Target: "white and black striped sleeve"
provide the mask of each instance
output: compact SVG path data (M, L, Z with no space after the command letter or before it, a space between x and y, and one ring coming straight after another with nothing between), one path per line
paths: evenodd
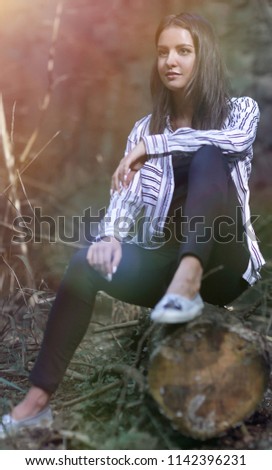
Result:
M231 99L231 106L229 115L222 129L220 130L196 130L189 128L181 128L170 134L165 134L146 136L143 137L147 154L151 156L160 155L166 155L175 152L194 152L204 145L213 145L219 147L226 155L237 154L243 158L245 153L252 145L255 139L259 120L259 109L257 103L249 97Z
M140 172L137 172L134 178L131 182L128 188L123 188L120 193L116 192L111 196L110 203L104 218L101 221L99 225L99 234L97 237L98 240L105 236L112 236L120 240L125 240L136 230L135 223L142 208L142 199L141 194L142 192L140 176ZM137 130L138 124L137 122L128 137L125 153L125 157L132 150L139 140Z

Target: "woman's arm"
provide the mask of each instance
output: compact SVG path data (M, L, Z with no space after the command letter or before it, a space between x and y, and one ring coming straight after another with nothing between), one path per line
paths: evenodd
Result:
M181 128L168 135L164 134L147 136L143 137L146 152L148 156L165 155L175 152L194 152L204 145L213 145L218 147L227 155L235 154L241 158L243 158L244 153L253 143L255 139L259 120L259 109L257 103L252 99L248 97L241 97L232 102L232 106L226 127L221 130L196 130L189 128Z
M257 103L252 99L248 97L242 97L232 101L229 116L223 129L219 130L195 130L191 128L180 128L171 134L150 135L145 133L141 136L141 140L128 154L120 163L114 175L112 186L113 190L118 190L120 184L126 186L132 179L147 157L166 156L172 153L195 152L204 145L213 145L219 147L222 151L229 158L233 157L242 160L248 155L256 136L257 128L259 120L259 109Z
M117 182L115 187L112 186L110 203L105 216L101 222L100 221L99 233L97 240L107 236L114 237L119 240L123 240L132 232L136 229L135 222L143 206L142 199L142 191L140 178L140 174L135 172L134 177L127 181L125 185L121 185L119 179ZM128 138L125 151L125 155L121 162L124 161L137 145L140 139L141 132L140 130L144 119L135 124Z
M101 221L99 225L99 233L96 240L100 240L105 237L113 237L120 241L124 240L128 237L135 234L136 226L135 222L140 212L142 207L141 188L138 174L127 188L122 189L121 193L115 192L111 198L110 203L104 218Z

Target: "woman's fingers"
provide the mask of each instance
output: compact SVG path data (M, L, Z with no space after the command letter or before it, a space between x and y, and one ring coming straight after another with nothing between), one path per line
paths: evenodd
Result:
M118 191L119 182L118 175L118 168L117 168L112 176L111 185L111 192Z
M123 187L127 187L134 177L137 171L141 169L145 162L147 158L145 151L145 147L143 141L140 141L128 155L121 160L118 166L113 175L112 179L111 190L120 192Z
M130 170L129 169L129 165L127 162L121 161L114 173L112 177L111 188L114 191L118 191L119 193L122 188L127 186L127 178Z
M112 237L103 239L102 241L93 244L90 247L87 254L87 260L90 265L96 270L103 275L112 274L119 264L122 255L122 251L120 242Z
M129 185L134 178L138 170L131 170L131 172L130 170L126 179L126 181L127 187Z
M111 242L103 241L99 243L98 242L95 252L95 269L96 269L100 272L105 275L107 274L111 274L112 270L111 261L111 246L109 246L109 244Z
M130 159L131 158L127 157L121 162L120 161L119 172L119 180L122 186L126 186L127 184L127 180L128 174L130 170L130 163L131 165Z
M112 255L112 266L113 274L115 273L118 267L122 257L122 250L121 243L117 241L115 241L113 250Z

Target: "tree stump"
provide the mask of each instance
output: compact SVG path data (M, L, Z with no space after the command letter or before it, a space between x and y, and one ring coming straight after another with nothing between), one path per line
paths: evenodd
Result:
M225 310L211 308L195 321L182 325L158 327L152 337L151 343L153 352L151 354L148 375L149 391L159 406L162 413L171 420L173 427L177 429L183 434L193 438L203 440L218 436L240 423L254 412L262 398L268 383L270 369L268 356L263 339L259 334L244 326L242 322Z

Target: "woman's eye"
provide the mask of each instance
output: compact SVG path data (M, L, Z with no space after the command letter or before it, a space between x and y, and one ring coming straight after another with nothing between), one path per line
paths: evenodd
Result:
M186 55L190 53L190 50L185 48L181 48L180 50L179 48L179 54L182 55Z
M162 50L158 50L158 57L166 57L168 53L166 52L168 51Z

